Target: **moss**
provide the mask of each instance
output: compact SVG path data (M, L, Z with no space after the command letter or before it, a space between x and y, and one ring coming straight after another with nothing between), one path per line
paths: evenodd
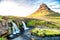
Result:
M32 35L43 36L59 36L60 34L60 30L57 30L53 29L55 30L49 29L46 30L42 29L36 28L31 31ZM38 32L37 33L37 31L38 31Z

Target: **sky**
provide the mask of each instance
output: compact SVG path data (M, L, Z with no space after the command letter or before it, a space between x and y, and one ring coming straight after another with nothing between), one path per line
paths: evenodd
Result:
M44 3L52 10L56 12L59 12L60 14L60 0L0 0L0 15L7 15L5 16L11 15L16 16L20 16L24 17L29 15L33 13L37 10L38 10L38 9L42 3Z

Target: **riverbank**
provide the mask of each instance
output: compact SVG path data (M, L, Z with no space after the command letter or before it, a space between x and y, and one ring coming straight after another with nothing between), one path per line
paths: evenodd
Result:
M40 36L44 37L44 36L48 37L59 36L60 36L60 30L54 29L46 29L34 28L31 32L32 35L38 36L42 37Z

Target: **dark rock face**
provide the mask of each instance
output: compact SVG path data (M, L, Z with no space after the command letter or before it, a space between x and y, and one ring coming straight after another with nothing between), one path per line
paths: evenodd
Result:
M47 12L50 10L51 10L47 5L43 3L44 4L41 4L38 10L38 11L42 11L43 10Z

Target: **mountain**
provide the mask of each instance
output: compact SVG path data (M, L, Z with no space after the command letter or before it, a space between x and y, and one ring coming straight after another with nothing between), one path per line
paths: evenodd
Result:
M26 17L31 18L39 18L49 16L60 16L60 14L51 10L47 5L43 3L44 4L41 4L37 11Z

